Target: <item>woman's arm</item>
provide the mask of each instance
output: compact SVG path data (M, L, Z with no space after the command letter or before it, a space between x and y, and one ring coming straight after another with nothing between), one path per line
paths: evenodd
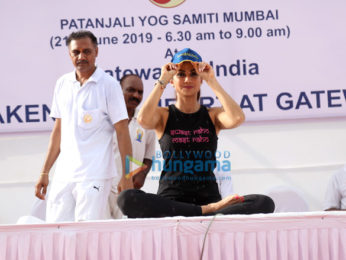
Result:
M168 63L162 67L161 71L161 75L159 79L155 84L153 90L145 101L138 114L137 119L143 128L148 129L155 129L158 136L162 136L158 133L163 133L164 129L165 119L167 119L168 110L165 108L159 107L158 104L166 86L176 72L176 64Z
M240 125L245 119L245 115L240 107L222 87L219 83L216 78L213 70L211 66L206 63L202 62L198 64L198 71L202 78L209 86L213 91L221 103L222 107L216 107L210 109L210 113L214 119L214 122L217 133L222 129L227 129L234 128Z

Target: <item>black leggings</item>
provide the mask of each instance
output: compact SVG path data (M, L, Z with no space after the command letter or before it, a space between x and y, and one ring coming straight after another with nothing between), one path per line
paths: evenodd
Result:
M201 206L173 200L154 194L146 193L141 190L132 189L130 190L126 190L120 193L117 200L118 205L122 212L130 218L150 218L161 217L184 216L202 216L202 211ZM244 201L236 204L230 205L220 210L206 215L225 214L244 214L267 213L272 213L275 207L273 201L269 196L254 194L244 196Z

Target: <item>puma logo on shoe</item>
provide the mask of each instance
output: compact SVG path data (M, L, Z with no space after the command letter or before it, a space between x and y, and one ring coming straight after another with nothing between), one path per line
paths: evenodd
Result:
M100 188L100 185L99 187L93 186L93 188L97 190L98 192Z

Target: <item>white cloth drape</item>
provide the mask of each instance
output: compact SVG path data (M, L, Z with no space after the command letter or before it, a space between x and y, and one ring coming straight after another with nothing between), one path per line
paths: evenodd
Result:
M0 259L12 260L21 259L47 260L64 259L72 260L95 259L101 260L105 259L180 259L200 259L204 236L209 224L213 220L206 239L204 250L203 259L226 259L249 260L254 259L269 260L308 259L335 260L346 259L346 212L306 212L304 213L290 213L262 214L243 216L239 215L227 216L206 217L186 218L182 217L153 219L127 219L97 222L21 225L0 226Z

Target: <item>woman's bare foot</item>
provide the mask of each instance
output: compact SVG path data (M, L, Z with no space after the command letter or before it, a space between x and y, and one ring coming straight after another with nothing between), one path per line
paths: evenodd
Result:
M230 195L223 199L217 202L208 204L208 205L201 206L202 210L202 215L205 214L211 213L222 209L223 208L227 206L241 202L245 201L244 200L244 197L237 194L233 194L235 195Z

